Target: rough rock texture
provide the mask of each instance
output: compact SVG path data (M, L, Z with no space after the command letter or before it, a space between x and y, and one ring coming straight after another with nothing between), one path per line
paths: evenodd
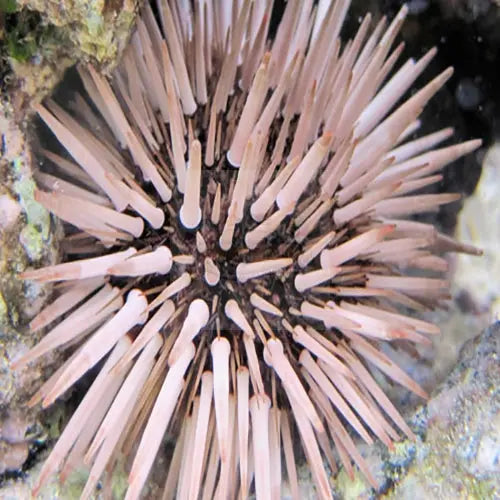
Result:
M26 323L41 308L49 290L32 283L26 283L18 278L18 274L30 266L37 266L55 262L57 255L57 240L54 234L54 226L48 213L33 197L35 185L32 175L32 157L23 128L16 123L14 111L10 102L5 98L0 106L1 151L0 158L0 482L3 473L20 469L28 458L33 446L32 438L27 435L27 429L37 429L38 412L26 409L26 402L39 385L43 370L42 363L16 373L10 369L10 362L31 347L39 338L40 334L33 335L27 332ZM45 361L55 360L55 356L50 356ZM2 491L0 498L5 498Z
M17 356L36 340L36 336L27 336L23 325L42 307L47 290L35 284L24 282L18 278L18 274L30 266L41 265L54 262L56 257L56 246L49 213L33 199L35 185L32 175L32 157L24 134L13 118L14 114L9 102L4 102L0 110L0 130L2 130L2 154L0 160L0 201L2 199L0 215L0 409L8 405L11 409L20 401L24 401L41 374L36 369L13 373L9 367L10 360Z
M433 498L437 500L474 499L485 500L499 498L500 488L500 321L463 346L458 364L445 381L434 392L427 404L416 411L410 421L417 438L415 442L407 440L397 444L393 452L388 452L379 446L363 450L381 486L378 497L390 500L407 500ZM375 498L358 475L353 483L346 476L342 470L336 484L341 499Z
M425 408L413 417L413 422L421 428L426 428L424 441L416 445L415 458L406 475L387 497L396 499L413 498L493 498L500 493L500 323L496 323L484 331L482 335L464 345L458 365L443 384L439 387Z
M88 471L82 471L72 475L64 484L60 484L55 480L44 488L38 495L36 500L73 500L78 498L86 482ZM41 461L30 470L30 474L22 478L8 478L0 489L0 498L3 500L27 500L32 499L31 490L42 466ZM126 486L125 475L122 482L115 481L113 488L113 498L120 499L124 497ZM97 494L91 498L95 500L102 500L102 495Z
M29 451L29 444L26 438L26 433L28 426L26 416L20 412L16 413L10 410L0 422L0 473L7 471L15 470L21 467L28 457Z
M126 42L130 28L135 18L135 14L139 4L138 0L96 0L92 1L86 0L18 0L18 8L24 7L40 13L42 17L52 24L67 31L69 41L73 46L74 54L79 60L85 56L101 63L112 63Z
M455 266L455 278L454 283L457 290L467 291L468 295L472 302L471 306L480 311L485 311L493 317L500 317L500 280L492 278L500 276L500 254L499 250L500 232L500 205L498 201L498 195L500 187L500 143L496 143L488 151L485 157L482 174L474 194L465 201L463 209L459 216L456 232L456 236L462 241L479 246L485 251L481 262L469 256L461 255L457 256Z
M17 120L21 121L29 113L30 103L39 101L48 94L61 79L66 69L77 62L91 62L105 70L114 64L118 55L126 44L133 24L140 0L0 0L0 73L1 79L0 90L10 93Z

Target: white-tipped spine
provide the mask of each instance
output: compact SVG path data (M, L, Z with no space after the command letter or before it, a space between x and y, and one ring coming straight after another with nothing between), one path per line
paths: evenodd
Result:
M218 285L220 278L220 272L217 266L214 261L210 257L206 257L204 261L204 278L208 285L212 287Z
M139 255L134 256L124 261L112 266L107 270L107 274L111 275L126 276L141 276L158 273L159 274L167 274L170 270L172 266L172 254L169 248L165 246L159 246L154 251Z
M255 335L248 321L235 299L231 299L226 302L224 310L226 316L230 319L246 334L251 336Z
M273 259L249 263L241 263L237 265L236 272L237 278L240 283L244 283L249 280L271 273L276 273L282 269L293 264L293 259L289 258L283 258L279 259Z
M208 321L209 317L209 310L206 302L201 299L196 299L190 303L187 315L180 332L173 346L168 358L169 365L173 365L186 347L198 334Z
M185 187L184 200L180 210L179 216L183 226L189 229L194 229L200 224L202 216L200 205L201 171L201 143L196 140L192 142L190 149L190 161L187 170Z

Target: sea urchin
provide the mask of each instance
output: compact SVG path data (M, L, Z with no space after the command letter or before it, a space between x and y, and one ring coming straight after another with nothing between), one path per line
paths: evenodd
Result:
M352 437L351 430L370 445L375 436L391 448L399 430L411 438L412 432L371 375L374 368L424 398L427 394L378 348L382 342L401 340L426 344L439 328L410 314L437 305L447 296L448 283L438 275L447 269L442 251L474 251L438 233L432 225L404 219L459 199L455 194L413 194L441 180L440 169L480 145L478 140L433 150L453 132L448 128L409 142L424 106L453 73L449 68L400 104L401 100L435 54L434 48L417 61L410 59L388 78L403 50L403 44L391 49L408 9L404 6L390 25L383 18L370 33L370 14L364 18L355 37L343 46L338 38L350 1L288 1L274 37L268 35L273 1L162 0L146 5L122 62L109 80L90 67L78 69L87 95L76 95L69 113L51 99L36 110L72 159L48 150L41 151L52 169L37 173L37 200L68 225L63 243L65 263L25 272L23 279L56 283L57 297L31 323L32 331L54 325L37 345L13 364L18 368L57 348L69 348L73 353L30 401L48 407L96 364L100 371L45 462L34 493L58 470L62 481L81 464L91 468L82 498L89 498L105 470L111 474L121 456L130 457L127 500L139 498L167 431L176 439L166 475L163 498L245 498L253 489L258 499L280 498L283 475L294 498L299 498L293 436L300 439L319 497L333 498L323 458L334 473L337 461L330 444L350 475L354 462L373 486L377 486Z

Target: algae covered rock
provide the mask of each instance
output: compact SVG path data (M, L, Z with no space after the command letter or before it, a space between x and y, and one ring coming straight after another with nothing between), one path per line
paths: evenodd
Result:
M14 119L14 114L9 102L4 102L0 110L0 130L2 130L2 155L0 161L0 231L1 235L0 254L0 293L1 297L0 324L8 330L17 327L31 317L40 309L43 290L33 284L20 280L18 274L30 266L53 262L56 254L50 215L34 198L35 184L32 175L32 155L24 132Z
M500 323L496 322L475 339L467 343L462 350L459 363L426 406L413 420L425 429L425 440L417 445L422 450L409 468L405 477L387 498L467 498L494 499L500 492Z
M14 8L2 13L0 9L0 89L3 95L8 96L15 119L18 123L22 123L29 111L30 104L33 100L38 101L51 91L54 86L62 77L67 67L73 63L75 59L71 52L67 34L63 31L42 18L38 12L20 8L16 3Z
M3 419L0 419L0 474L6 471L19 469L28 458L29 450L29 444L26 439L26 433L28 426L26 417L20 413L16 413L10 412L5 415Z
M0 91L10 94L18 121L25 119L32 102L38 102L51 92L54 87L62 78L66 69L78 62L85 61L105 68L113 65L119 54L126 44L134 22L139 0L0 0Z
M29 454L29 444L23 437L28 424L15 427L13 418L3 415L8 411L11 416L17 410L23 421L34 422L37 415L25 409L25 403L39 384L42 368L38 365L18 372L12 371L9 364L39 338L27 332L24 325L42 306L48 290L32 283L22 281L18 275L29 266L55 262L57 251L50 214L33 199L35 186L32 174L32 156L23 130L16 122L13 109L9 101L5 99L0 107L1 152L0 161L0 369L0 472L20 468ZM17 433L16 428L23 429Z
M388 500L408 500L434 498L438 500L475 499L486 500L500 498L500 322L496 322L477 337L467 342L461 351L458 363L444 382L436 389L426 405L421 406L409 420L416 437L415 441L405 440L395 444L394 450L389 451L381 445L361 447L361 451L372 469L381 487L375 492L369 488L357 472L353 482L342 468L337 478L336 491L341 499L355 499L382 498Z
M18 0L18 8L25 8L39 12L44 20L66 32L71 43L78 52L78 56L85 55L101 63L111 63L124 46L128 38L129 32L135 18L135 14L138 7L139 0Z

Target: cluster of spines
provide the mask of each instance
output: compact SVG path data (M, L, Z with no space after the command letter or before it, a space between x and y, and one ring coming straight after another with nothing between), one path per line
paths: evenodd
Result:
M257 498L279 497L282 448L293 497L299 497L292 438L296 427L320 497L332 498L321 455L336 470L330 439L347 471L352 474L352 459L374 487L376 483L338 414L368 443L374 442L365 426L388 446L399 436L383 413L410 438L411 431L365 367L365 361L424 398L425 392L376 347L379 341L401 339L424 343L439 330L433 325L398 312L394 304L421 311L447 297L448 282L437 277L402 275L405 267L434 272L446 271L446 260L433 251L475 251L437 233L430 225L400 219L458 199L456 194L408 194L440 181L439 169L479 146L479 140L432 150L452 134L449 128L400 145L418 128L420 111L453 73L449 68L392 111L435 54L434 48L417 61L410 59L386 82L404 47L391 48L407 12L405 6L386 30L383 18L369 36L370 15L365 17L354 39L343 48L337 38L350 2L321 2L316 11L310 2L289 1L273 41L267 39L271 1L244 1L239 9L228 2L195 1L192 12L182 2L158 0L156 15L148 3L112 84L90 67L79 70L85 88L101 117L79 96L71 105L82 123L51 100L36 111L76 163L44 150L63 178L39 172L36 199L53 213L79 230L66 238L68 252L90 257L24 273L24 278L58 282L59 296L31 322L34 331L63 318L34 348L14 364L19 367L56 348L80 342L80 346L31 401L48 406L105 356L105 364L44 465L36 490L62 465L62 479L82 462L92 466L83 497L88 498L105 469L112 469L120 450L132 449L125 436L135 436L139 444L131 467L127 499L138 498L169 425L179 432L163 495L169 499L176 489L180 498L247 496L254 475ZM207 303L202 280L211 288L221 283L220 259L215 257L243 243L233 277L223 284L232 295L223 305L215 292ZM301 306L285 308L274 302L265 278L288 280ZM276 234L293 252L281 256L269 247L260 261L251 257ZM179 227L196 232L193 253L184 252ZM136 248L147 228L160 236L161 244ZM143 278L170 274L174 279L148 289ZM220 181L226 160L234 170L226 186ZM203 275L188 272L202 258ZM128 279L123 288L112 284L115 277Z

